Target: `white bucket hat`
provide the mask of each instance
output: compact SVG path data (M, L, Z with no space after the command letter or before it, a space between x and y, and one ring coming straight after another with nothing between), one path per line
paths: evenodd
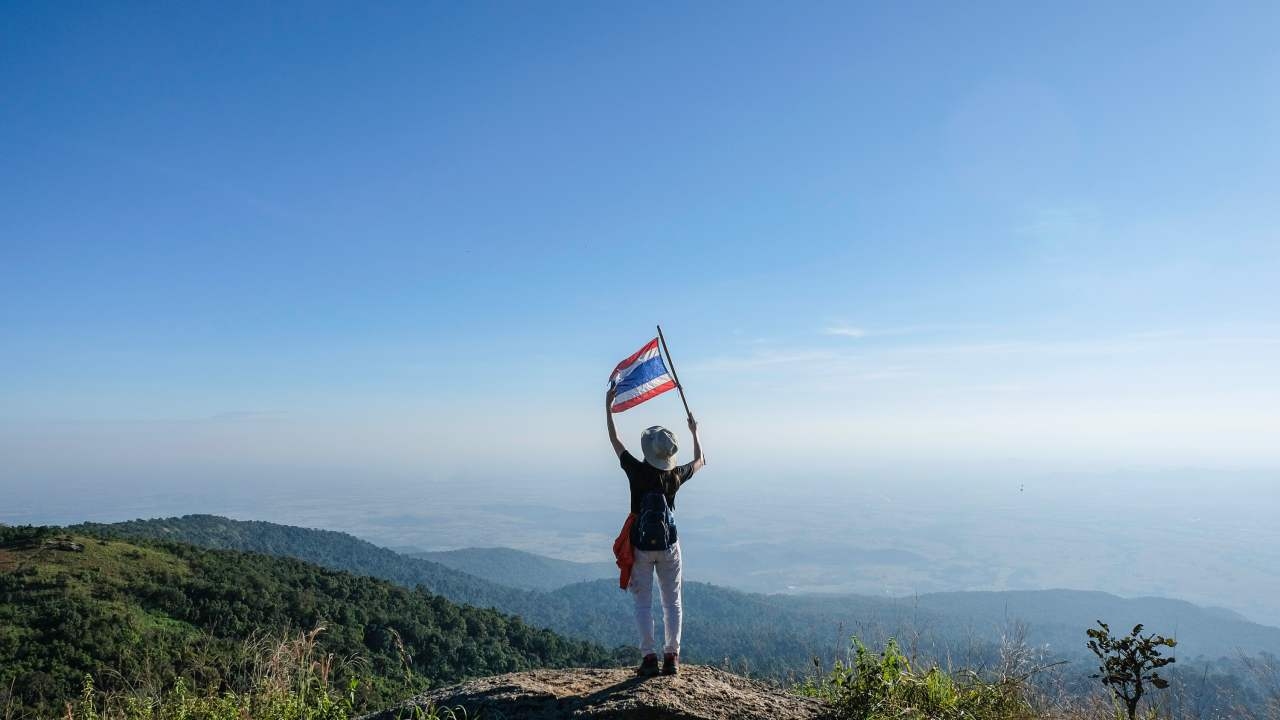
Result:
M661 426L651 426L642 433L641 442L642 451L646 462L661 470L672 470L675 466L674 458L678 451L678 447L674 435L668 430Z

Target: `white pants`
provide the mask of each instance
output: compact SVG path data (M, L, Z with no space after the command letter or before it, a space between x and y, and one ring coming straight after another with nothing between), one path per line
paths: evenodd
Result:
M665 653L679 653L682 628L681 586L682 576L680 547L678 542L670 548L662 551L634 550L634 564L629 585L635 604L635 615L640 637L640 648L642 656L655 653L654 625L652 615L652 597L653 577L656 570L662 598L663 610Z

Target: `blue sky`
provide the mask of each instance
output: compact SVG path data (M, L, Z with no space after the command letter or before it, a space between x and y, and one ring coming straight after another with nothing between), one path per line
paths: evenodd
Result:
M264 481L322 466L423 477L567 466L584 475L612 470L598 415L607 372L663 323L713 456L728 471L771 463L797 473L861 463L990 466L1278 466L1280 415L1280 92L1280 11L1274 3L1085 5L813 4L218 3L181 5L7 3L0 33L0 484L228 469ZM682 419L677 399L667 396L620 417L624 433Z

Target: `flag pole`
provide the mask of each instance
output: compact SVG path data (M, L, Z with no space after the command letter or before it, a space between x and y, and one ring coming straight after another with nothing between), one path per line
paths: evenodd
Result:
M658 336L674 381L689 419L693 417L686 400L682 385L679 380L677 373L664 337L660 325L657 325Z

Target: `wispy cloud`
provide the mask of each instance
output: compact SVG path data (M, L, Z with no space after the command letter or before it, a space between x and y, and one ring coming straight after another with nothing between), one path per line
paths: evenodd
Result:
M751 370L767 367L806 365L828 362L841 358L837 354L824 350L797 349L792 351L759 350L742 354L710 358L690 365L690 370L713 372L740 370Z
M821 333L825 335L856 338L866 337L867 333L863 328L845 325L834 325L822 329Z
M277 421L285 419L285 413L271 410L235 410L223 412L208 416L205 420L211 422L229 422L233 423L246 422Z
M821 328L818 332L822 335L835 337L864 338L876 338L912 335L933 335L960 332L969 332L984 329L988 326L975 324L920 324L889 327L869 328L840 323L834 323Z
M1182 357L1194 352L1213 354L1215 346L1248 346L1263 352L1280 345L1280 332L1263 326L1258 332L1221 335L1200 333L1190 329L1151 329L1107 336L1063 338L996 338L985 340L939 341L935 339L909 343L860 343L843 347L818 347L796 344L753 347L737 354L706 358L692 366L697 371L718 372L784 370L794 376L829 377L833 375L868 380L897 379L957 369L960 362L978 362L982 365L966 365L970 370L1003 367L1000 363L1018 363L1012 368L1020 372L1028 368L1042 367L1045 371L1059 362L1098 358L1138 357L1154 353L1165 359L1172 354ZM872 339L892 335L925 334L924 326L869 330L840 325L822 330L823 335Z

